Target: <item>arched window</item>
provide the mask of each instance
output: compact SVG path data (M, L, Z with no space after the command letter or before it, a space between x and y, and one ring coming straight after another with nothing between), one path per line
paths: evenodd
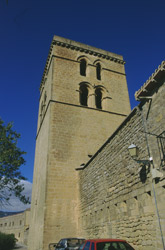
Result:
M98 80L101 80L101 67L100 63L97 63L96 66L96 76Z
M81 59L80 62L80 75L85 76L86 76L86 71L87 63L85 59Z
M96 108L101 109L102 109L102 92L101 88L97 88L95 91L95 100Z
M88 88L86 84L82 84L80 87L80 104L84 106L88 106Z

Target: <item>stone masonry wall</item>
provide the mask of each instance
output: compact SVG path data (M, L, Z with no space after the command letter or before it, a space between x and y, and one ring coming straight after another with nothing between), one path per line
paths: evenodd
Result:
M145 122L146 133L146 137L148 141L149 147L149 153L153 158L153 162L154 168L158 170L164 174L165 172L165 109L164 103L165 97L165 77L161 79L161 80L157 86L152 97L144 106L143 111L143 118ZM157 210L155 206L155 213L157 217L156 224L157 249L163 249L162 244L162 237L164 238L164 249L165 247L165 182L163 178L152 182L152 189L155 194L155 198L157 205ZM160 133L163 138L162 140L162 145L160 145L160 139L159 137ZM161 227L162 235L160 233L160 225Z
M158 150L157 141L154 136L146 137L146 130L144 127L148 110L148 101L134 109L131 113L115 132L86 165L83 170L79 170L80 186L80 212L79 225L81 229L81 234L87 238L118 238L125 239L133 245L136 250L163 250L161 230L165 238L165 222L164 218L165 210L165 177L163 169L160 169L164 176L155 182L151 175L151 170L154 166L160 165L154 150ZM153 128L149 131L159 134L164 130L164 84L157 91L153 93L152 105L150 108L150 114L148 120L148 129ZM138 159L143 161L139 162L132 159L129 154L128 148L132 143L139 147L139 154ZM148 146L150 150L150 156L153 156L153 164L144 161L149 159ZM142 119L142 112L145 119Z

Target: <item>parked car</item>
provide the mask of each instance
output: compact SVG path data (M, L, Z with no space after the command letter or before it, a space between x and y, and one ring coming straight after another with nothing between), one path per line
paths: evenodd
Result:
M85 243L85 241L80 245L78 250L83 250Z
M61 239L57 244L55 247L56 250L78 250L81 244L83 244L85 241L85 239L81 238L63 238L65 239Z
M114 239L89 239L91 240L86 240L84 245L83 250L134 250L134 248L124 240Z

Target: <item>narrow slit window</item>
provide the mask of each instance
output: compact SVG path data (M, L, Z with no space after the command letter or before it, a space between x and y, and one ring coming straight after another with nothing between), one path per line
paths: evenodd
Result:
M80 104L84 106L88 106L88 89L86 85L82 85L80 88Z
M101 109L102 109L102 91L99 87L97 90L96 88L95 95L95 100L96 108Z
M87 64L85 59L82 59L80 62L80 75L85 76L86 76L86 70Z
M97 63L96 66L96 76L98 80L101 80L101 67L100 63Z
M165 164L165 131L164 131L158 136L157 137L157 138L159 150L161 162L161 166L164 166Z

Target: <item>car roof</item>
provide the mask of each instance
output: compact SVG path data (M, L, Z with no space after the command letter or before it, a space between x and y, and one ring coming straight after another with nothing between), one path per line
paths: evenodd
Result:
M59 240L68 240L75 239L82 240L86 240L83 238L79 238L74 237L70 238L63 238Z
M85 241L99 242L107 242L114 241L123 242L127 242L125 240L117 239L89 239Z

